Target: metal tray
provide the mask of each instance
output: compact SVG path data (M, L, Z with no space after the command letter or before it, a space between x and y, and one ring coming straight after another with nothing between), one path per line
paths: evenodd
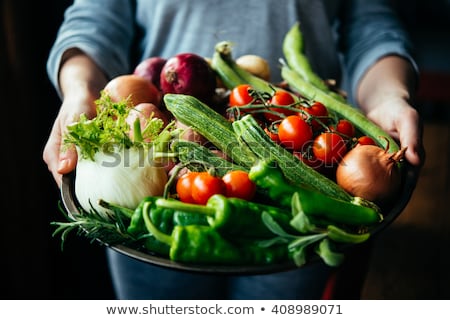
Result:
M202 265L182 263L176 262L161 256L144 252L122 245L110 245L99 240L100 243L120 253L140 261L159 266L182 271L217 274L239 275L260 274L265 274L291 270L299 267L292 262L287 262L282 264L237 266L225 265ZM409 201L415 188L417 180L417 176L413 167L405 163L402 190L397 200L392 207L386 210L385 219L371 232L375 236L392 223L401 213ZM75 213L80 213L80 207L75 196L74 188L75 174L71 173L63 176L61 191L61 196L63 204L68 214ZM318 258L312 258L307 264L317 263L321 260ZM356 245L349 245L343 249L348 249Z

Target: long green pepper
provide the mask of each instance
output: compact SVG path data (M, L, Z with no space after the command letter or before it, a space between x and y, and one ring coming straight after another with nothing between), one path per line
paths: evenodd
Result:
M155 205L162 208L168 208L194 214L203 214L206 218L210 226L223 234L231 235L248 238L267 238L273 236L273 234L264 223L261 217L263 212L268 213L278 223L284 228L292 230L290 226L291 212L285 209L258 203L236 198L227 197L217 194L210 197L206 205L189 204L173 199L168 199L160 198L156 200Z
M286 245L275 245L268 248L258 246L257 241L242 242L236 243L231 241L226 238L216 229L209 226L199 225L188 225L184 226L178 225L174 227L171 234L164 233L157 229L151 220L150 215L150 203L143 204L143 216L145 225L149 233L159 242L165 245L169 248L168 255L172 261L206 264L225 264L232 265L255 264L267 264L284 261L288 260L288 250Z
M155 227L162 232L167 233L171 233L174 227L178 225L208 225L207 218L205 215L190 212L188 213L171 208L157 206L156 203L159 197L145 197L134 211L129 225L127 229L128 233L135 236L140 236L149 233L144 222L144 206L146 209Z
M376 208L364 206L326 196L320 192L301 186L290 183L285 177L280 169L271 161L261 161L250 169L249 178L256 183L257 186L267 191L268 196L275 202L286 208L291 208L293 194L297 193L300 199L301 208L305 215L324 219L331 222L355 226L368 226L382 222L382 217Z

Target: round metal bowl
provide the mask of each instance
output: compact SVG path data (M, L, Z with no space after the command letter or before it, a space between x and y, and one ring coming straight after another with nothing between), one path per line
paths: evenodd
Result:
M144 252L122 245L110 245L98 239L100 243L120 253L140 261L159 266L184 271L217 274L241 275L248 274L265 274L291 270L299 267L292 262L288 262L280 264L260 265L244 265L240 266L228 265L201 265L176 262L164 257ZM384 220L373 230L372 235L374 236L390 225L401 213L408 203L416 185L417 180L417 176L413 167L405 163L402 190L396 202L389 208L385 209ZM75 214L80 213L80 207L75 196L74 188L75 174L64 175L61 188L61 196L63 204L68 214ZM317 263L321 260L318 257L310 259L307 264ZM349 245L344 248L345 250L357 245Z

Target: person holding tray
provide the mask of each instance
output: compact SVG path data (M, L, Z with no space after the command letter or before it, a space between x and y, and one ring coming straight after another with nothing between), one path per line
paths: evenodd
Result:
M62 104L43 152L43 157L57 184L61 185L61 176L75 170L77 158L74 150L61 151L62 139L66 126L76 120L80 114L95 115L95 101L108 81L118 75L131 73L136 65L145 58L155 56L167 58L182 52L191 52L210 58L217 42L224 40L234 43L234 55L255 54L265 58L271 65L273 83L281 81L279 59L283 56L281 40L294 23L300 21L305 38L308 56L315 71L324 79L335 79L348 94L347 99L404 146L408 146L405 156L409 163L419 170L424 160L421 119L413 104L417 81L417 67L414 61L411 41L388 1L382 0L322 1L286 0L281 3L275 0L250 0L246 1L196 0L187 1L167 0L76 0L68 8L48 58L47 68L49 77L62 100ZM108 261L117 298L122 299L320 299L332 268L319 263L290 271L265 275L226 276L194 274L166 269L135 260L107 248Z

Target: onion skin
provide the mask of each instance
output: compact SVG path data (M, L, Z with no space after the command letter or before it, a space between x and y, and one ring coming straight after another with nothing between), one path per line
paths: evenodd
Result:
M271 74L270 67L268 61L261 57L257 55L248 54L241 56L236 59L236 64L243 69L260 78L269 82L271 78Z
M401 172L398 163L405 155L406 147L394 153L389 153L385 149L372 145L357 145L346 154L340 162L336 171L336 183L353 196L362 198L373 202L378 205L382 206L390 204L398 195L401 188Z
M215 93L216 83L216 77L212 69L206 59L193 53L182 53L169 58L162 69L160 77L160 84L163 94L169 93L184 94L193 96L206 103L210 102Z
M168 60L161 57L156 56L145 59L138 64L134 69L133 74L140 76L150 81L160 90L160 75L163 67Z
M127 74L118 76L110 80L103 89L105 90L114 102L119 102L130 97L132 106L136 106L141 103L152 103L157 106L160 105L162 96L161 93L153 83L146 79L140 76L132 74Z

